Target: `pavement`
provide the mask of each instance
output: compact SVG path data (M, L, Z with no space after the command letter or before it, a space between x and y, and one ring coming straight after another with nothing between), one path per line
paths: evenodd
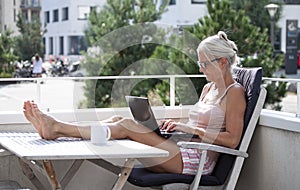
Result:
M49 80L40 85L40 99L39 97L37 85L35 82L30 82L28 81L20 83L15 84L3 85L2 86L0 82L0 111L23 111L23 102L27 100L33 100L38 103L40 108L43 110L49 110L58 109L62 110L67 109L76 109L80 106L80 102L84 100L83 90L84 82L77 82L70 80Z

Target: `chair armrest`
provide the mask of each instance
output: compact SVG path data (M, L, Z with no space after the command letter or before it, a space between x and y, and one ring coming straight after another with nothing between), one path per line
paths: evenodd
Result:
M177 145L183 148L189 148L205 150L215 151L216 152L229 154L238 156L246 158L248 157L248 154L245 152L229 148L216 145L204 143L192 142L185 142L181 141L177 143Z

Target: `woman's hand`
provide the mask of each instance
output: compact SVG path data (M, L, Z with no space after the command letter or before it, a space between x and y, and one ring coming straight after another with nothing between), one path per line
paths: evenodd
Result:
M177 122L173 120L162 120L159 127L160 127L161 130L164 130L169 132L174 131L179 131L184 132L190 134L197 134L197 130L196 127L193 127L180 122Z

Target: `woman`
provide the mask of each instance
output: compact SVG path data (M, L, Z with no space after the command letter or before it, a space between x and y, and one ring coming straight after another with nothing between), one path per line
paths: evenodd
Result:
M33 73L35 77L41 77L42 75L42 64L43 62L41 57L37 54L35 54L35 57L33 61L33 69L32 73Z
M231 71L231 67L236 62L237 52L236 44L228 39L224 32L219 32L218 34L207 38L200 43L197 51L198 55L200 71L205 74L209 83L204 87L198 102L195 106L189 113L189 120L186 124L170 120L163 120L160 125L160 128L169 131L175 130L197 135L200 137L201 141L234 148L239 144L243 128L243 122L245 107L246 106L243 87L234 81ZM150 158L139 160L150 170L157 172L162 172L181 173L191 175L195 175L199 160L201 156L198 150L179 148L174 142L164 139L132 119L116 116L101 122L110 131L112 139L122 139L126 138L169 151L169 157L165 158ZM24 114L37 130L42 138L49 139L55 139L59 137L77 137L87 139L91 137L90 127L84 127L62 122L42 113L33 102L28 101L24 103ZM206 161L203 174L207 174L211 173L219 154L209 152Z

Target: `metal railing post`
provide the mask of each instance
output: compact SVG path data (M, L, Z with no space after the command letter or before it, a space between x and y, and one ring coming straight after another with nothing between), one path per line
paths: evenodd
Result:
M170 106L175 106L175 76L171 75L173 76L170 76Z
M38 77L36 81L37 89L36 88L37 92L35 93L37 93L37 97L36 98L37 104L40 104L41 102L41 79L39 78Z

